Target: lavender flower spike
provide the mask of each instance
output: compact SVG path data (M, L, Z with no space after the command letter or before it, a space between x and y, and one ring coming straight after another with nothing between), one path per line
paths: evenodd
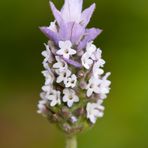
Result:
M75 137L77 134L87 129L92 127L96 122L98 118L102 118L104 114L104 109L103 103L110 91L110 87L111 83L108 79L110 72L105 74L103 69L105 62L102 57L102 50L93 43L94 39L103 31L100 29L94 28L86 28L90 20L96 6L97 5L93 4L88 8L83 11L82 7L83 3L83 0L65 0L64 4L60 11L58 10L52 2L50 2L50 6L55 19L51 22L49 26L41 27L40 26L40 30L45 34L48 39L48 43L43 45L45 45L45 49L42 53L43 57L44 57L43 64L44 69L42 73L45 78L45 82L42 88L42 91L40 95L41 100L39 101L38 108L37 112L47 118L51 123L55 123L67 136L67 144L66 148L77 148L77 145Z

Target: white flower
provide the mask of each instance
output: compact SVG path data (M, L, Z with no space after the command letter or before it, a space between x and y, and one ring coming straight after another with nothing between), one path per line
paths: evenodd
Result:
M50 106L52 106L52 107L58 104L59 106L61 103L61 95L60 97L61 93L60 91L52 90L52 92L47 96L46 96L49 101L50 101Z
M79 99L74 90L70 89L64 89L63 92L64 96L63 97L63 102L66 102L68 107L72 107L73 103L75 102L79 102Z
M95 61L100 60L102 56L102 52L100 48L98 48L97 50L96 48L96 52L95 50L91 56L91 58Z
M49 27L47 28L54 32L57 32L57 28L56 21L52 22L51 22Z
M101 99L105 99L106 98L106 94L108 94L110 90L110 87L109 87L111 83L112 82L106 79L110 76L111 73L109 72L107 73L106 74L102 79L99 87L99 94Z
M46 92L41 92L40 94L40 98L44 100L47 100L46 95L47 95Z
M95 52L97 48L96 47L93 43L94 42L89 42L88 44L87 42L86 51L91 55L89 56L93 55L91 54Z
M98 76L99 77L91 77L88 84L85 89L87 89L87 97L89 97L94 93L99 94L100 98L100 99L104 99L106 98L106 94L108 94L110 90L110 87L109 87L111 83L108 79L107 81L107 79L110 74L111 73L108 73L103 77L102 78ZM97 69L96 72L97 74Z
M42 63L44 68L47 69L49 69L49 66L47 62L43 61Z
M55 56L56 61L57 61L53 66L53 68L58 69L60 69L61 72L64 68L64 70L67 69L67 65L65 61L58 56Z
M51 70L46 70L42 71L43 76L44 74L45 80L45 85L47 85L52 84L55 78L53 72L52 74Z
M70 87L74 88L75 87L77 82L77 78L75 74L72 74L71 77L66 78L64 81L64 83L66 87Z
M76 54L76 51L75 50L70 47L72 47L72 43L69 41L60 41L59 44L60 49L56 52L58 55L62 55L64 58L69 59L70 56Z
M59 73L67 70L68 68L67 63L58 56L54 57L56 58L57 63L54 64L53 67L54 68L56 73L59 74Z
M87 97L90 97L93 93L97 93L98 95L99 91L99 85L101 81L102 80L92 77L91 78L89 81L88 85L86 86L87 92Z
M43 87L42 85L42 89L46 94L50 94L53 89L52 85L44 85Z
M48 64L53 62L53 57L48 45L46 44L44 44L46 48L46 50L41 53L45 58L42 63L45 69L49 69L49 68Z
M94 59L94 53L95 53L97 49L95 45L91 43L93 43L94 42L90 42L88 43L87 44L86 51L83 55L81 59L82 64L86 69L90 69L93 63Z
M93 61L90 57L90 55L87 51L86 53L84 53L81 59L82 64L86 69L90 69L93 63Z
M59 76L58 76L56 81L57 83L61 83L63 81L64 83L66 79L67 81L67 78L71 75L71 71L67 69L67 70L60 73L59 72Z
M44 62L52 63L53 61L53 57L48 45L46 44L44 44L44 45L46 49L46 50L42 52L42 55L45 57Z
M102 75L104 72L104 70L100 68L104 65L102 64L105 64L104 60L100 59L100 60L94 63L93 68L93 74L95 78L99 78L101 74Z
M101 105L103 101L102 100L98 100L98 102L96 103L88 103L86 108L87 112L87 117L94 125L98 117L103 117L103 115L104 107Z
M38 108L37 113L42 114L44 116L46 116L47 110L46 105L47 101L45 100L40 100L37 106L38 106Z
M91 68L93 63L96 62L94 68L95 71L97 66L98 67L99 67L98 71L99 70L98 74L99 73L102 73L103 71L99 68L102 67L103 67L105 63L106 62L102 59L101 58L102 51L101 51L99 47L98 50L94 44L91 44L94 42L90 42L87 44L86 51L83 55L81 59L82 64L86 69L90 69Z

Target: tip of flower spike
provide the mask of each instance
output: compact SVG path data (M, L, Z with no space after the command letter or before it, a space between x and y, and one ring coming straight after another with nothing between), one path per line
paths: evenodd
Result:
M49 5L51 5L49 6L54 5L52 1L50 0L49 1Z
M96 3L94 3L89 7L94 11L96 8Z
M103 29L97 28L96 29L96 37L100 35L103 31ZM95 29L95 28L94 27L94 29Z
M91 29L86 29L86 35L82 41L80 43L78 47L78 51L80 51L86 47L87 43L94 40L97 36L101 34L102 30L98 28L89 28Z
M54 4L53 2L49 0L49 5L51 8L55 5Z
M57 9L52 1L49 1L49 4L53 14L55 18L55 19L60 26L63 25L63 18L61 16L61 12Z
M47 27L43 26L39 26L39 29L44 35L48 36L47 29Z
M95 3L93 4L88 8L86 9L82 12L82 16L81 16L83 21L82 24L85 28L86 27L90 21L91 18L96 7L96 4Z

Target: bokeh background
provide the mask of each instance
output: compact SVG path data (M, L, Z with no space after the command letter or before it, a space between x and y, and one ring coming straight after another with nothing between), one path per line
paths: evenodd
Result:
M111 71L112 75L110 78L112 82L112 89L108 98L105 102L106 109L104 118L99 120L93 129L78 136L79 148L144 148L148 148L148 0L85 0L84 8L88 6L95 1L97 4L97 8L89 26L96 26L102 28L104 31L98 38L95 43L103 49L103 56L107 63L105 67L105 71ZM44 48L43 43L47 41L46 37L39 31L38 26L45 25L49 25L49 22L53 20L48 4L48 0L1 0L0 3L0 148L64 148L64 135L56 129L56 127L50 124L41 116L36 113L36 107L39 97L40 89L44 81L40 71L43 69L41 63L43 59L40 53ZM62 6L63 0L52 0L58 7Z

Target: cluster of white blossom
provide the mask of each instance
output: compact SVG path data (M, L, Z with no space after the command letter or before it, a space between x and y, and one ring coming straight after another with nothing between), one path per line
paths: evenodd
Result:
M52 107L63 104L70 108L75 104L73 103L78 103L80 100L75 89L79 87L77 81L78 83L78 78L77 74L72 73L72 68L64 59L64 58L68 59L72 57L73 55L78 54L76 50L72 48L72 43L69 41L60 41L59 44L59 48L54 55L50 49L49 50L49 45L45 44L46 50L41 53L44 57L43 65L45 69L43 72L42 72L45 78L45 83L43 87L42 86L41 100L38 105L38 113L40 113L44 115L46 115L48 111L47 106L47 104L51 106ZM109 87L111 82L107 79L110 74L110 73L105 74L105 76L101 76L104 74L103 68L105 62L102 58L102 51L93 44L93 42L89 42L87 45L85 53L82 55L81 59L82 69L83 67L88 71L89 71L88 77L89 79L85 86L86 94L87 98L84 98L91 100L85 105L86 113L86 118L90 120L90 122L94 124L96 121L96 119L103 116L104 107L102 106L103 100L109 92L110 88ZM95 102L91 101L95 94L97 95L97 101ZM75 123L78 119L74 116L70 118L72 118ZM62 89L58 90L56 89L57 85L61 86ZM53 25L50 27L54 27L54 24L50 24Z
M68 69L68 65L67 64L61 57L57 56L55 57L57 62L53 65L53 68L55 72L58 76L56 82L59 83L63 82L66 88L70 88L69 87L73 88L75 87L77 82L77 78L75 74L71 74L73 73Z
M87 106L86 111L87 109L87 118L90 119L91 122L94 123L96 122L97 118L99 118L103 117L104 106L102 106L103 100L98 100L97 103L88 103Z
M75 74L71 74L73 73L68 69L68 64L59 56L55 56L55 60L52 53L49 48L49 46L45 44L46 50L42 52L43 57L44 55L43 65L45 69L42 73L44 75L45 79L45 83L43 87L42 86L42 91L43 91L40 95L40 96L42 100L40 102L39 100L38 109L38 113L40 113L44 115L46 115L47 111L46 104L49 103L51 107L53 107L57 105L60 105L62 101L66 103L68 107L72 107L72 106L75 102L79 102L79 98L76 94L76 92L71 88L74 88L75 87L77 82L77 78ZM72 46L70 41L62 42L62 40L59 44L60 49L56 51L59 55L61 54L67 58L74 53L75 50L71 49L71 45ZM64 88L62 92L58 90L56 90L54 84L53 84L56 80L56 83L61 83L63 82L65 88ZM49 66L51 63L52 67ZM56 61L54 64L52 63L55 61ZM65 48L66 50L66 51L64 50Z
M77 76L70 71L68 67L68 64L59 56L54 57L56 58L56 62L57 63L53 64L53 68L55 72L57 75L56 82L58 83L62 83L64 84L63 95L62 101L67 103L68 108L69 107L73 107L72 106L74 102L79 102L79 99L75 92L72 88L76 87L77 81ZM61 41L59 44L59 46L61 47L57 52L63 50L63 53L60 54L64 56L65 50L63 49L68 49L66 50L68 51L70 47L68 43L67 45L68 42L71 43L68 41L64 42ZM64 46L60 46L60 45L62 45ZM67 52L65 52L67 53L69 52Z
M95 122L97 118L98 117L102 117L103 115L103 113L104 107L102 107L103 99L104 99L108 96L106 96L109 92L110 88L109 87L111 83L108 79L107 81L107 79L110 74L111 73L106 73L105 76L102 76L104 72L103 69L102 69L105 63L105 62L102 58L102 53L101 49L97 48L96 47L93 43L94 42L91 42L87 44L86 51L83 55L81 59L82 63L82 64L86 69L91 71L90 74L90 78L88 83L85 88L87 91L86 95L88 96L86 97L90 97L94 94L97 94L99 99L98 100L96 103L88 103L87 106L87 118L89 118L92 123L96 123Z
M48 45L45 44L46 50L42 52L43 57L44 55L43 65L45 69L42 73L44 75L45 79L45 83L43 87L42 88L43 93L42 91L40 95L40 96L42 100L40 102L39 100L38 109L38 113L40 113L44 115L46 115L47 111L46 105L49 101L51 107L52 107L58 104L60 105L61 103L61 92L54 89L53 83L55 79L55 78L54 74L49 66L49 64L51 64L52 63L54 59Z

